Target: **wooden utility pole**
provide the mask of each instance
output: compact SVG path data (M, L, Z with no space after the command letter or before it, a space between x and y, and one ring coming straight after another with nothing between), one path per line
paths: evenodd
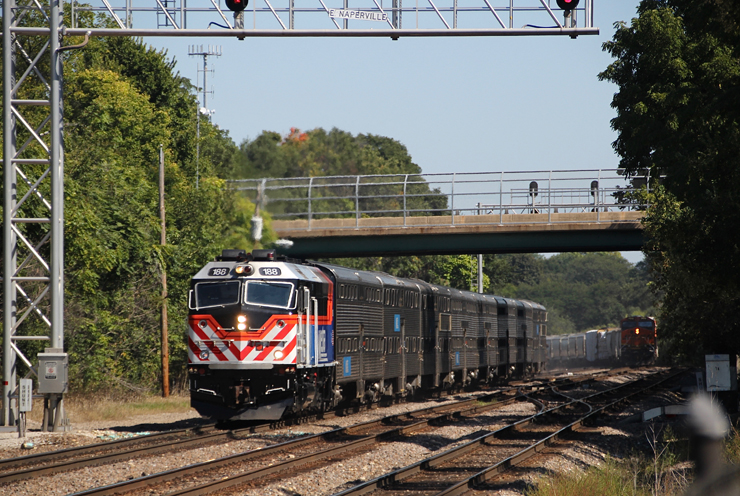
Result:
M161 275L162 290L161 325L161 343L162 365L162 394L165 398L169 396L169 361L168 338L167 299L167 288L166 269L163 263ZM165 201L164 176L164 158L163 145L160 145L159 184L159 205L161 224L161 228L160 243L163 248L166 244Z

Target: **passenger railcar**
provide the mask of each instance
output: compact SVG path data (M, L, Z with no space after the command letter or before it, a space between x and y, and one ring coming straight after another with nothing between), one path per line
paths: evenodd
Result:
M321 411L337 405L341 399L374 402L385 396L405 396L417 390L463 387L473 381L490 381L496 378L537 372L545 366L546 308L536 303L468 292L371 271L362 271L324 263L292 261L275 255L274 250L254 250L251 255L239 250L227 250L200 270L192 279L189 301L188 338L189 383L192 406L204 416L222 420L273 419L304 411Z

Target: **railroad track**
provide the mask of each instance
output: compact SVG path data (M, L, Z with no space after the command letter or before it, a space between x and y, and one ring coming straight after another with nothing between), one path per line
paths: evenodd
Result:
M311 462L310 456L317 460L333 456L331 451L318 455L314 453L328 450L329 445L356 443L354 449L369 449L371 445L394 437L403 436L436 423L448 422L456 416L470 415L474 412L499 407L517 399L512 387L497 392L438 407L424 409L402 415L392 415L379 420L303 438L207 463L182 468L84 492L78 494L117 494L159 484L167 485L168 480L180 479L189 472L210 471L219 465L231 465L265 457L272 451L292 451L296 467ZM63 472L156 454L232 441L281 426L285 423L278 423L220 432L212 426L174 431L76 448L0 461L0 492L8 483L26 478ZM520 385L531 390L541 390L545 384L554 384L564 388L592 378L567 377L558 380L548 379ZM326 417L347 415L346 410L334 413L325 414ZM265 473L277 470L268 468ZM282 471L290 466L281 466ZM301 456L309 456L305 461ZM602 372L601 377L609 375ZM376 439L371 442L366 439Z
M679 370L668 373L659 373L649 378L642 378L581 398L574 398L558 406L543 410L532 416L482 436L463 445L405 467L336 494L335 496L353 496L362 494L387 495L413 494L441 496L461 495L473 491L486 491L489 483L511 468L516 466L536 455L562 437L584 426L608 409L617 407L633 398L654 388L683 372ZM585 407L586 411L579 413L568 412L567 410Z
M528 400L538 403L531 395L535 394L546 395L552 403L554 396L560 396L560 403L568 401L553 389L553 384L561 388L578 387L585 379L569 377L554 381L547 381L549 385L537 384L528 386L529 392L516 392L512 388L441 406L427 408L354 425L214 460L78 493L78 495L99 495L132 493L146 489L148 494L188 495L195 494L209 494L237 487L238 491L253 490L279 478L284 474L314 469L340 461L346 457L373 450L380 444L409 437L444 424L454 422L492 410L501 408L515 401ZM539 401L539 407L544 410L544 403Z

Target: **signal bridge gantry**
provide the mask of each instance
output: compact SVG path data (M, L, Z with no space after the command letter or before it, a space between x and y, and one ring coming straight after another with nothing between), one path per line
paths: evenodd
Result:
M14 425L18 418L17 362L22 362L40 379L40 365L33 364L17 345L24 340L45 340L47 355L65 360L63 323L64 317L64 157L62 145L63 113L62 67L64 51L84 48L91 36L187 37L190 41L195 37L381 37L498 36L595 35L600 32L593 24L593 0L418 0L413 3L396 0L224 0L233 11L225 10L220 0L72 0L67 11L63 0L3 0L3 179L3 407L0 425ZM62 403L67 381L58 381L45 392L51 411L48 416L55 430L67 422ZM107 18L114 27L102 28L80 22L86 11ZM24 97L30 81L46 88L46 94L31 100ZM34 320L48 330L48 335L31 335L28 323Z
M149 3L139 3L132 0L95 0L83 3L71 2L71 23L67 26L66 35L83 35L89 30L93 36L152 36L256 37L389 37L396 39L406 36L520 36L565 35L573 37L598 34L599 30L593 24L593 0L440 0L426 0L405 3L400 0L346 0L224 0L225 6L218 0L153 0ZM86 11L108 16L118 27L110 29L90 29L76 24L79 14ZM24 28L27 34L42 32Z

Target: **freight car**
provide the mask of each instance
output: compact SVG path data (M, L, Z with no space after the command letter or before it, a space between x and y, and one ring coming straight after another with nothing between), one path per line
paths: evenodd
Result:
M591 330L584 333L565 335L546 336L546 348L548 367L552 369L567 367L575 367L592 365L607 366L613 366L620 362L622 351L621 338L622 334L621 330Z
M536 303L468 292L378 272L357 270L324 263L296 261L277 256L274 250L255 250L250 254L240 250L226 250L193 277L189 294L188 349L190 403L201 415L220 420L277 419L302 412L327 410L342 401L374 402L385 396L407 396L416 391L462 387L470 383L535 373L544 367L547 309Z

